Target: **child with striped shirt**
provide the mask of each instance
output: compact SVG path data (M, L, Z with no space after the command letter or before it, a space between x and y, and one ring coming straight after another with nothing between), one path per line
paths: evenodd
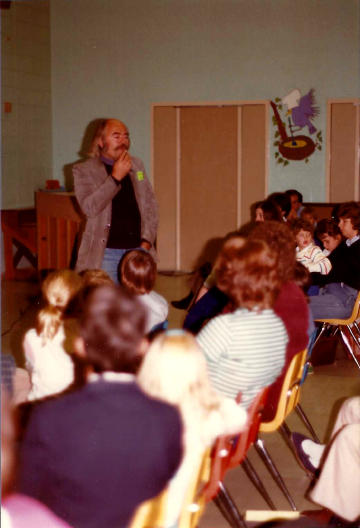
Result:
M315 245L313 240L314 228L307 220L298 219L293 221L291 228L293 232L297 246L296 249L296 260L302 264L311 272L318 272L326 276L330 271L332 267L330 260L326 256L320 248Z

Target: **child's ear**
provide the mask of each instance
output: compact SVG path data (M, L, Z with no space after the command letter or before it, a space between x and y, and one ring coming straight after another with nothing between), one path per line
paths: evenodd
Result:
M81 357L86 357L85 343L82 337L77 337L74 341L74 353Z
M145 336L141 341L139 347L138 354L142 357L147 353L149 346L149 341Z

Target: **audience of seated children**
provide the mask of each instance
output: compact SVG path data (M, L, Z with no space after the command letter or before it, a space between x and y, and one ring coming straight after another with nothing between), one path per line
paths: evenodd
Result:
M21 451L21 463L17 488L19 492L41 501L59 517L76 528L123 528L127 526L136 508L140 503L157 495L177 471L182 455L182 425L178 410L168 404L148 397L138 386L134 374L147 345L145 338L146 311L138 298L120 288L105 285L90 293L85 304L80 322L80 335L75 342L75 350L83 359L88 381L80 388L46 401L40 402L32 412Z
M209 321L197 336L197 340L204 352L212 385L219 393L235 399L240 390L242 394L241 405L247 408L260 390L274 382L282 370L285 360L285 353L288 337L284 324L272 309L281 287L281 281L277 274L277 265L278 255L262 241L246 241L241 237L237 236L226 241L218 257L215 265L218 288L230 299L233 309L232 313L221 314Z
M305 266L311 272L318 272L326 276L331 270L331 263L319 247L315 246L313 241L314 227L308 222L301 219L296 219L291 224L291 228L297 245L296 250L296 260Z
M311 297L310 302L310 307L314 319L334 318L347 319L351 315L360 286L360 204L355 202L348 202L341 205L338 211L340 231L346 240L340 243L333 254L333 257L328 256L332 263L332 269L328 275L312 274L312 283L320 286L324 286L319 295Z
M307 347L309 340L313 333L314 325L309 326L309 312L307 300L302 290L295 281L296 268L295 247L292 233L286 224L281 224L277 222L268 222L257 227L249 236L249 240L264 240L272 250L278 254L277 275L281 282L281 289L274 306L274 310L277 316L281 318L285 325L289 338L286 350L285 363L281 373L270 387L266 404L262 414L263 421L271 421L275 415L285 375L293 357Z
M247 417L246 411L233 400L220 395L211 386L207 371L205 359L201 350L194 337L182 330L170 330L155 338L144 358L138 376L138 382L141 388L150 396L167 402L179 408L182 417L184 426L183 438L184 448L184 456L179 469L171 481L169 489L165 527L174 526L178 518L189 483L201 464L203 454L219 435L239 433L245 425Z
M352 522L360 517L360 397L356 396L345 401L341 407L332 432L330 444L328 446L318 444L299 433L292 433L292 438L300 465L307 471L314 474L319 467L320 473L315 485L309 495L313 501L329 510L329 517L334 513L344 519ZM339 524L332 523L331 526L344 526L338 518Z
M37 318L36 329L31 329L26 333L23 344L26 361L26 366L30 373L32 386L28 395L28 400L34 400L58 393L70 386L74 380L74 363L71 357L73 350L73 342L78 330L76 320L65 317L65 313L69 306L81 289L83 284L82 280L76 272L69 270L61 270L53 272L47 276L42 285L42 292L47 304L38 314Z
M138 296L141 303L145 306L148 316L146 328L146 333L150 332L155 327L165 322L168 315L168 304L165 298L153 291L156 279L156 264L150 253L143 250L132 250L125 254L120 263L120 272L119 283L128 291Z

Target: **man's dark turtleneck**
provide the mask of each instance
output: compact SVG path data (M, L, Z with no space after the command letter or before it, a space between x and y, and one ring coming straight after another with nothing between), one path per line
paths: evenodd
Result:
M141 243L141 217L130 175L129 173L120 181L113 178L116 184L121 185L121 189L115 196L112 201L112 217L109 237L107 243L107 248L122 249L129 249L139 247ZM108 175L111 175L115 161L101 156L102 162L103 160Z

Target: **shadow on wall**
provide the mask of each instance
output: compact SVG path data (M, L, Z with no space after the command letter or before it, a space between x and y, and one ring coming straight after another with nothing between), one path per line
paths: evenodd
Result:
M255 211L259 203L262 203L258 201L250 206L251 220L244 224L237 230L228 233L223 236L225 237L218 237L210 239L206 242L194 263L193 269L196 270L206 263L214 264L216 258L220 251L225 240L229 237L233 235L241 235L247 237L252 230L256 227L255 218Z
M104 120L104 118L98 118L91 121L85 129L82 140L81 146L79 152L78 150L79 159L71 163L63 165L63 169L65 186L68 191L74 191L74 186L72 169L75 164L86 161L88 157L87 153L89 152L91 144L96 128L100 121Z

